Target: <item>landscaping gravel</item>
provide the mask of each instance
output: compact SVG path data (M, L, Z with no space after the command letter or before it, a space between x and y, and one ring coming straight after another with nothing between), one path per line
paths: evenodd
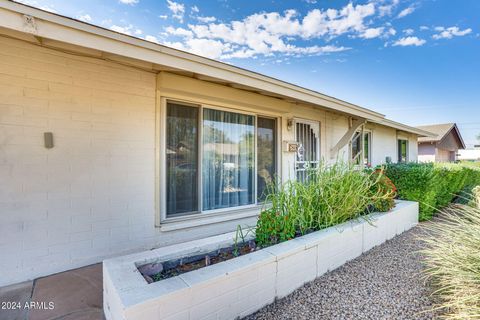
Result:
M422 228L418 226L371 250L360 257L300 288L288 296L269 305L245 319L376 319L435 319L435 314L430 311L433 302L430 296L431 291L424 281L422 275L421 255L416 251L421 249L422 244L416 239Z

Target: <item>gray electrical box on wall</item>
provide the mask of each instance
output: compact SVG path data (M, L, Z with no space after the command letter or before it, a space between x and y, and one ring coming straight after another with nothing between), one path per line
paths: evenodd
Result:
M54 147L53 137L53 133L51 132L44 132L44 142L45 148L49 149Z

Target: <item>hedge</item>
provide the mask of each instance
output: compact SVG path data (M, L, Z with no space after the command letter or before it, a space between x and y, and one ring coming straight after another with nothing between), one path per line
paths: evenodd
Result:
M419 217L421 221L428 220L432 218L437 209L441 209L450 203L456 196L461 191L468 187L470 189L480 184L480 169L473 166L461 164L406 163L408 164L390 164L386 165L386 174L393 182L397 188L398 196L400 199L418 201L420 206L420 212Z

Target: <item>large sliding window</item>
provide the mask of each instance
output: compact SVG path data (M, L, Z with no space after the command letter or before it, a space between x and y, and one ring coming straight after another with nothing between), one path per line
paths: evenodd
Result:
M166 109L166 160L165 164L166 172L165 186L166 194L166 217L198 213L205 211L253 205L264 200L268 183L273 181L276 171L277 162L276 157L277 148L276 127L276 119L186 104L168 101Z

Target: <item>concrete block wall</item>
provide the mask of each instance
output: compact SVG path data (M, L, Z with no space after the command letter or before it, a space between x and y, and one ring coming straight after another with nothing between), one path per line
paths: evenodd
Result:
M65 53L31 44L23 41L0 37L0 276L0 286L6 285L98 262L108 257L213 235L234 230L239 221L222 222L193 228L164 232L155 226L155 142L156 74L107 61ZM53 132L54 148L44 149L43 132Z
M148 284L139 273L137 269L138 261L164 261L172 258L172 252L179 251L182 257L189 252L198 254L201 247L196 241L104 261L104 307L105 315L108 320L168 319L233 319L246 316L273 302L277 298L282 298L301 286L359 256L370 249L415 226L418 222L418 203L402 201L391 212L370 214L366 220L354 221L316 232L211 266L182 274L176 277ZM225 237L216 237L202 240L207 252L221 241L225 246Z

